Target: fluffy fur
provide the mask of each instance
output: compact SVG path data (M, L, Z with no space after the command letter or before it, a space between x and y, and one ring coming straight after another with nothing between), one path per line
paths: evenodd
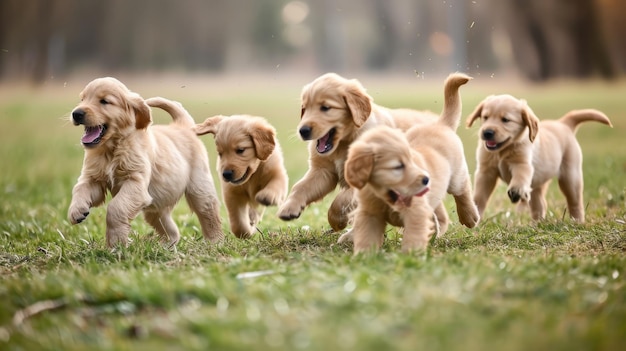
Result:
M355 254L381 248L387 223L404 228L402 246L403 252L424 249L438 226L440 234L446 232L448 224L448 216L442 201L447 191L455 197L460 222L471 229L478 223L480 217L472 200L471 183L462 143L456 132L461 114L461 103L458 88L471 78L463 74L457 73L449 76L446 82L446 99L444 111L436 123L413 127L406 132L384 126L377 127L363 134L350 148L345 166L345 176L348 183L357 190L358 205L354 213L354 223L351 233L344 234L340 241L344 241L347 235L353 235Z
M161 98L145 100L114 78L107 77L92 80L80 94L81 103L72 111L72 120L75 125L84 125L85 133L81 140L85 150L84 160L81 174L74 188L68 216L71 223L76 224L85 220L91 209L104 203L107 190L112 194L106 213L106 242L109 247L127 244L131 221L142 211L146 220L164 240L173 245L178 242L180 234L171 216L171 210L184 193L190 207L198 216L205 238L213 242L221 240L223 236L219 214L219 203L209 169L206 149L193 131L195 121L180 104ZM149 105L162 107L172 115L173 123L168 126L151 126L152 120Z
M268 206L280 205L285 199L288 189L288 176L283 164L282 152L276 136L276 131L264 118L252 116L237 115L229 117L217 116L206 119L203 123L196 126L196 134L201 135L210 133L215 135L215 143L219 157L217 165L217 171L221 176L222 194L229 215L231 230L237 237L246 238L254 234L256 225L261 220L264 208L259 209L259 205Z
M595 121L611 126L610 119L600 111L589 109L571 111L558 120L540 121L525 101L508 95L487 96L467 118L467 126L471 127L476 120L481 120L480 139L477 149L477 168L475 174L474 200L481 216L499 178L508 184L508 196L514 204L521 201L530 205L531 215L534 220L545 219L547 205L545 195L551 179L558 178L559 186L566 198L570 217L579 222L584 222L582 154L575 135L579 123L586 121Z
M328 212L328 220L333 230L338 231L346 227L348 222L348 215L354 207L353 192L344 179L344 166L349 146L364 132L378 125L385 125L405 130L416 124L436 121L437 115L432 113L405 109L389 109L375 104L357 79L348 80L334 73L329 73L319 77L304 87L301 96L301 120L297 128L299 134L302 139L309 142L309 169L302 179L294 185L288 198L279 210L279 217L284 220L291 220L299 217L304 208L311 203L322 199L339 185L341 190L331 205Z

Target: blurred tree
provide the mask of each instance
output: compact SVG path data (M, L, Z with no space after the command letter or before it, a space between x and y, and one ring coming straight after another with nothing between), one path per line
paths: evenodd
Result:
M598 2L593 0L513 0L502 3L506 8L506 25L510 35L515 61L522 72L529 78L533 80L546 80L551 78L568 76L581 78L588 77L594 73L599 73L606 78L615 77L617 73L609 55L606 39L599 24L598 11Z

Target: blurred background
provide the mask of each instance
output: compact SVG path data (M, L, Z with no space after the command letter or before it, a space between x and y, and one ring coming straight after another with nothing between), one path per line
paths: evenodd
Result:
M328 71L349 73L370 72L429 75L463 71L475 76L516 75L528 81L543 81L559 78L617 78L626 68L626 1L619 0L294 0L29 0L0 0L0 82L27 81L36 84L80 74L93 76L132 73L151 74L160 72L235 74L275 71L316 74Z

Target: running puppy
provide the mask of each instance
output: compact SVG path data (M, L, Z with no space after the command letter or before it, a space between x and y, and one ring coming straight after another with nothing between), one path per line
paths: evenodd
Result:
M196 126L195 130L198 135L203 135L209 133L214 134L216 147L219 157L216 171L221 174L222 194L229 215L231 230L238 238L248 238L254 234L258 223L262 217L265 208L258 209L259 205L268 206L280 205L285 199L288 189L288 177L283 162L282 152L276 136L276 131L266 120L260 117L244 115L227 116L217 116L206 119L203 123Z
M81 140L85 150L84 161L80 177L72 192L72 198L68 213L69 220L73 225L84 221L92 208L104 203L107 191L111 192L112 198L107 207L106 222L106 242L109 247L127 244L131 221L142 211L146 220L167 243L174 245L179 241L180 234L171 216L172 209L184 193L191 209L197 214L205 238L215 243L223 238L219 213L219 203L209 169L206 149L193 131L195 121L180 104L161 98L155 98L145 101L116 79L108 77L96 79L89 83L80 94L81 103L73 110L71 119L75 125L84 125L85 133ZM172 115L173 123L167 126L151 126L152 120L149 105L161 107Z
M304 208L311 203L322 199L339 185L341 190L328 210L328 220L333 230L338 231L346 227L348 222L348 215L354 207L353 192L344 179L344 166L349 146L364 132L378 125L385 125L405 130L416 124L435 121L437 117L435 113L404 109L389 109L375 104L357 79L348 80L334 73L327 73L304 86L301 96L301 120L297 129L302 140L309 141L309 169L302 179L294 185L288 198L279 210L279 217L284 220L291 220L299 217Z
M397 129L381 126L364 133L350 148L345 166L345 177L350 186L359 189L357 193L358 205L353 214L353 229L340 238L339 242L349 240L348 236L353 236L355 254L379 249L383 242L385 227L387 223L404 228L402 250L406 252L426 248L432 234L438 231L443 234L448 228L448 216L442 200L447 192L454 195L460 222L471 229L478 223L480 216L472 200L471 183L462 142L456 133L461 115L461 102L458 88L471 78L458 72L449 76L446 82L446 97L444 111L436 123L412 127L405 133ZM435 216L437 223L432 220Z
M540 121L525 101L509 95L492 95L483 100L468 117L466 126L471 127L476 120L481 120L480 139L477 149L477 168L475 174L474 200L481 216L499 177L508 184L508 196L513 203L529 203L532 217L536 221L545 218L547 206L545 196L551 179L557 177L561 191L565 195L570 216L580 223L584 223L582 153L574 135L580 122L593 121L612 126L608 117L601 112L593 109L574 110L557 120Z

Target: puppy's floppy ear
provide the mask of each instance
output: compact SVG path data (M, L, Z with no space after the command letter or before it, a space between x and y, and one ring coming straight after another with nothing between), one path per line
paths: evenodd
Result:
M372 173L374 165L374 152L371 146L364 143L355 143L350 147L347 159L344 166L344 176L349 185L355 188L360 189L366 185Z
M365 91L361 84L355 78L349 82L345 92L344 99L352 115L353 121L357 127L361 127L367 120L372 110L372 99Z
M152 120L150 107L148 106L143 98L137 94L131 92L127 99L128 99L130 107L135 113L135 125L136 129L145 129L151 124Z
M226 117L221 115L211 117L207 118L204 122L195 126L194 131L197 135L204 135L210 133L215 135L217 132L217 125Z
M466 127L469 128L472 126L476 119L480 119L481 117L483 107L485 102L484 101L486 100L483 100L468 117L466 121Z
M527 126L529 131L529 138L532 143L537 136L539 125L539 119L534 113L525 100L521 100L523 105L521 112L521 116L523 121Z
M256 152L256 156L261 160L267 160L270 156L274 150L275 146L275 137L276 133L274 128L268 126L263 123L255 123L249 131L249 135L251 136Z

